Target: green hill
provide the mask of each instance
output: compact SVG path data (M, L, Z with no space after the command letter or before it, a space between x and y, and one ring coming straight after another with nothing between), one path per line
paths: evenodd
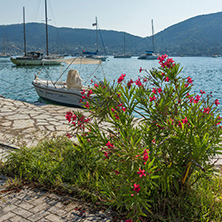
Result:
M184 21L169 27L155 35L155 46L156 52L162 54L190 56L201 56L222 55L222 12L217 13L197 16ZM87 29L58 28L53 26L49 26L49 49L50 53L65 53L69 54L80 53L84 50L91 51L96 51L95 41L96 43L96 35L95 30ZM7 50L14 54L22 53L23 45L23 24L17 24L13 25L0 25L0 51L2 53L4 45L1 38L5 40ZM100 30L99 35L99 51L103 54L107 54L111 55L123 51L123 32L119 32L110 30ZM42 23L28 23L26 26L27 51L36 50L45 51L45 25ZM136 55L140 55L146 50L152 50L152 38L150 37L143 38L126 33L125 37L126 41L126 52ZM18 50L19 47L22 50Z

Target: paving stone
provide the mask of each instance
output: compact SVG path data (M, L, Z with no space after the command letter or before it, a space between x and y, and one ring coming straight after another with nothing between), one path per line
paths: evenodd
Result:
M56 222L60 222L61 220L61 222L64 220L62 219L58 216L53 214L50 214L44 218L48 219L49 221Z
M9 219L13 222L30 222L30 220L28 220L20 216L16 215L16 216Z
M49 215L50 213L44 210L42 211L40 211L27 218L28 219L31 221L36 222L34 221L38 221Z
M13 208L12 212L25 218L27 218L31 216L32 215L34 214L30 212L29 211L24 209L20 207L18 207L14 209Z
M17 215L12 212L7 212L1 215L0 216L0 221L8 220L9 219L16 216Z

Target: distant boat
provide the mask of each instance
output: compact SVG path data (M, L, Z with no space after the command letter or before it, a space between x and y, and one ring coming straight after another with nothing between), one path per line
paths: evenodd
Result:
M6 47L5 42L5 38L3 38L3 53L0 53L0 58L8 58L11 56L7 53L6 52Z
M125 53L125 33L124 31L124 35L123 48L123 54L118 54L114 55L114 58L131 58L131 55Z
M151 20L152 28L152 40L153 50L145 51L146 52L142 55L138 57L138 59L149 60L155 60L157 59L159 55L154 53L155 49L154 44L154 30L153 23L153 19Z
M96 19L95 23L92 24L92 26L96 26L96 50L95 52L91 52L83 50L83 56L86 58L98 59L103 61L107 61L106 60L108 57L107 56L99 55L99 45L98 41L99 43L98 38L98 21L96 16L95 21Z
M23 56L15 57L10 57L11 62L18 66L23 66L50 65L58 65L62 63L57 60L65 57L58 55L49 55L48 44L48 27L47 20L48 22L47 13L47 0L45 0L45 12L46 30L46 51L47 55L45 57L44 54L41 52L37 51L27 52L26 49L26 39L25 20L25 7L23 7L23 24L24 42L24 54ZM44 63L43 61L44 58Z

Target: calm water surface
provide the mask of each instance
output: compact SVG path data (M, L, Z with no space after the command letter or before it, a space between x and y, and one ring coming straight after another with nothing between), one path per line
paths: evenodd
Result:
M48 78L49 74L53 80L57 79L59 74L68 66L66 65L62 66L38 67L17 67L11 63L10 59L0 59L0 94L7 98L23 101L30 103L36 103L39 99L37 94L31 83L34 78L35 74L39 74L39 78ZM215 58L207 57L175 57L173 58L176 62L180 63L183 68L181 75L185 77L190 76L194 81L193 91L198 94L201 89L208 93L212 92L215 99L219 99L220 103L219 109L222 110L222 57ZM102 63L102 66L97 69L93 75L90 74L96 69L97 65L71 65L71 68L78 69L83 80L86 84L90 84L90 80L95 76L100 80L102 80L104 75L110 81L117 79L122 73L126 74L127 79L131 78L135 80L139 74L141 77L144 73L139 73L139 68L141 67L148 70L159 67L158 60L151 61L147 60L139 60L135 57L128 59L114 59L113 57L109 57L108 61ZM66 74L61 78L66 81Z

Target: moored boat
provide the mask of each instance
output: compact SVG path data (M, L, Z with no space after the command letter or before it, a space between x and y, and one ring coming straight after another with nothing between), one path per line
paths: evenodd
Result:
M47 13L47 0L45 0L45 12L46 30L46 56L41 52L37 51L27 52L26 49L26 39L25 20L25 9L23 6L23 25L24 43L24 54L25 55L21 56L10 57L11 62L18 66L26 66L53 65L58 65L62 63L55 60L59 59L64 58L64 56L56 55L49 55L48 44L48 27L47 20L48 22ZM44 63L43 61L44 58Z
M154 54L155 49L154 42L154 30L153 23L153 19L151 20L152 28L152 42L153 50L148 51L144 51L146 52L142 55L138 57L138 59L149 60L157 60L157 59L159 55L155 53Z
M59 78L55 81L50 80L40 79L37 77L34 79L32 83L39 97L46 101L53 103L69 106L75 106L82 107L82 103L79 101L83 98L81 93L83 89L87 89L88 87L83 85L82 80L78 71L79 70L74 70L70 69L67 75L66 82L62 81L61 82L61 77L64 73L60 73L58 74ZM100 65L102 61L97 59L90 59L82 57L76 57L78 58L73 58L60 60L60 62L65 62L68 64L96 64ZM97 66L96 69L98 68Z

